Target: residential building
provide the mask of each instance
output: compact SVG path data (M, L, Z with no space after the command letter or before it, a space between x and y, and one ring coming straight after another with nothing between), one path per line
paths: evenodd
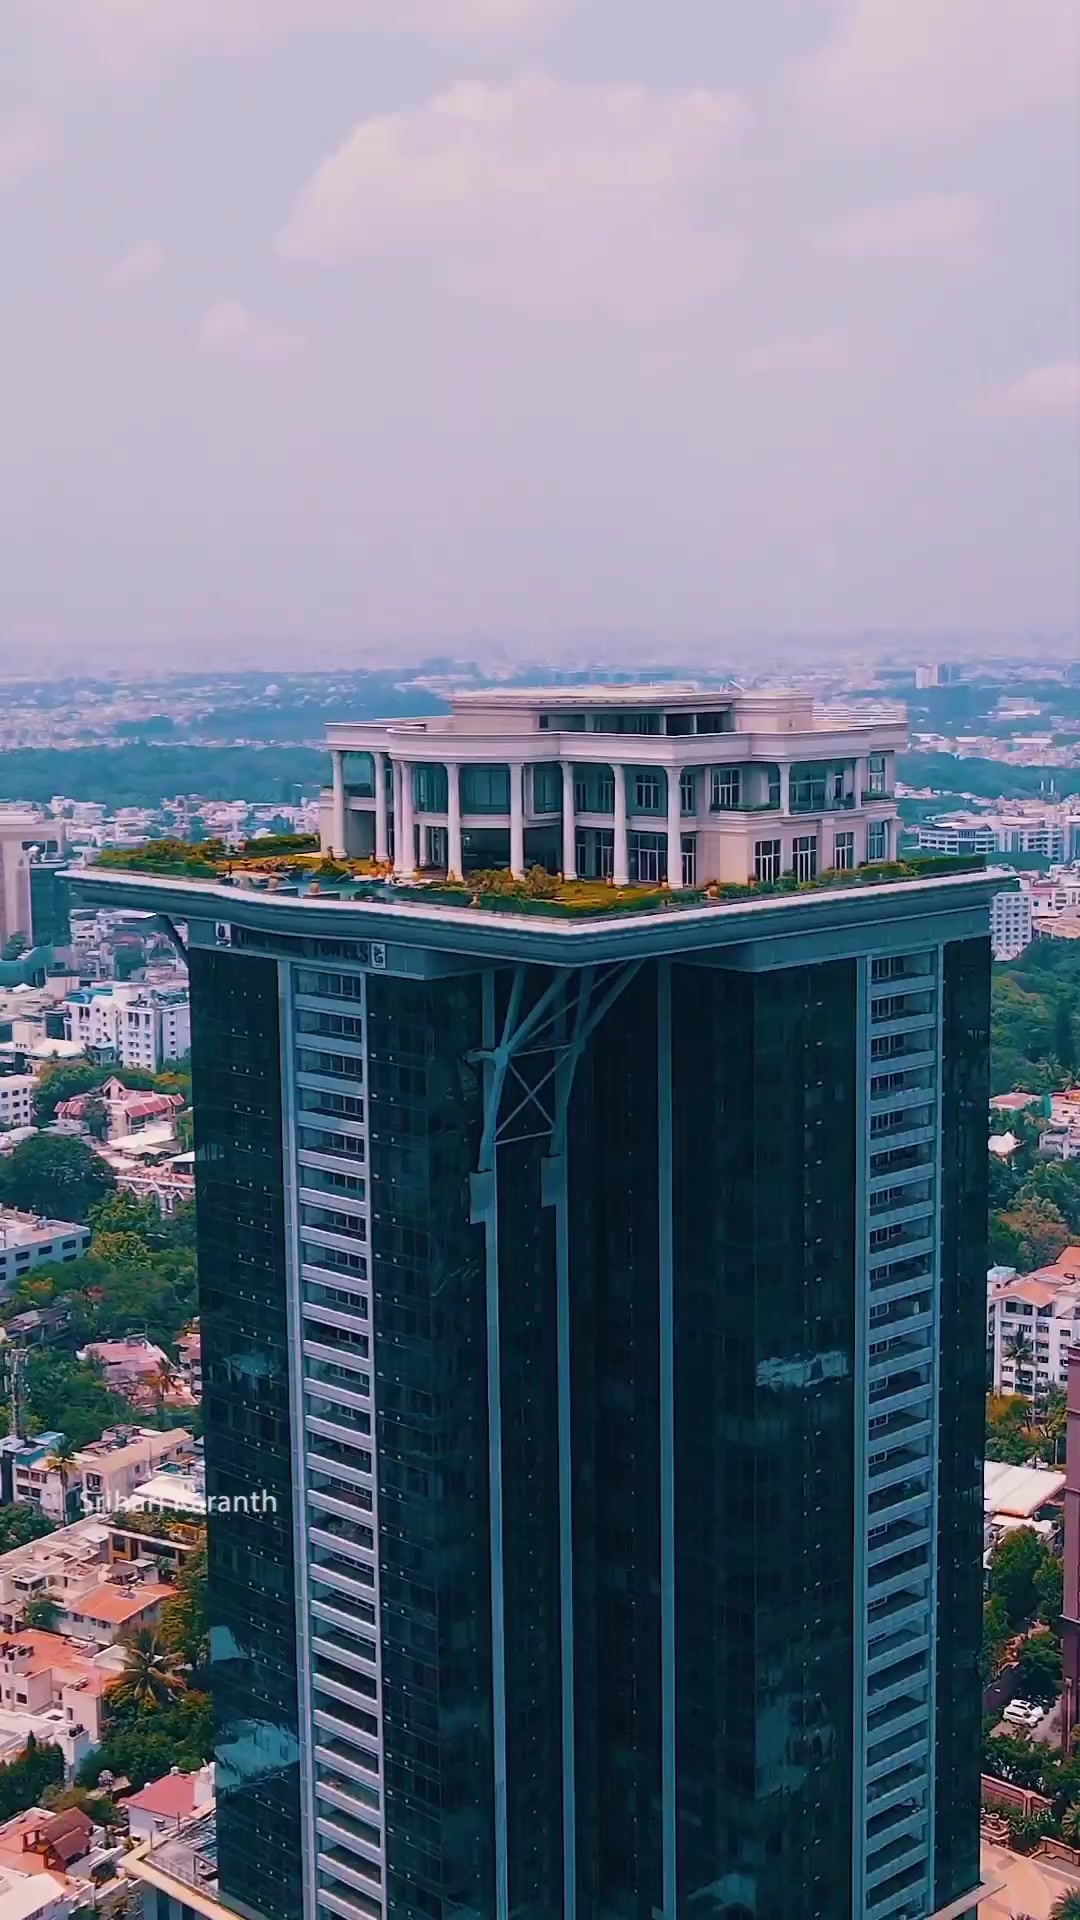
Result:
M179 1375L191 1398L198 1403L202 1396L201 1338L198 1322L181 1334L177 1342Z
M987 1353L990 1382L995 1393L1042 1394L1067 1382L1069 1348L1080 1339L1080 1276L1067 1267L1051 1266L1029 1275L988 1283Z
M110 1556L110 1530L98 1519L83 1520L0 1556L0 1628L13 1633L23 1627L26 1604L33 1599L48 1599L57 1607L57 1632L104 1648L127 1637L140 1626L156 1624L174 1589L160 1582L154 1560L148 1555L134 1562L114 1563Z
M0 1439L0 1499L4 1504L19 1503L34 1506L57 1524L64 1524L72 1518L73 1491L72 1482L76 1477L70 1469L58 1464L57 1456L63 1453L65 1438L62 1432L50 1431L25 1439L13 1434Z
M166 1835L174 1833L185 1823L208 1810L214 1802L214 1769L211 1763L194 1773L184 1773L175 1767L166 1775L145 1785L141 1790L125 1797L124 1806L131 1840L136 1844L151 1843Z
M25 812L4 809L0 814L0 951L15 935L22 935L29 946L32 935L32 927L29 854L25 844L36 823L36 817Z
M167 1354L143 1334L125 1339L92 1342L78 1352L78 1360L98 1363L109 1388L133 1398L139 1397L152 1399L158 1382L171 1372L171 1364Z
M5 1882L3 1920L46 1920L80 1911L93 1911L98 1903L98 1886L113 1875L124 1847L112 1839L77 1807L55 1812L39 1807L18 1814L0 1826L0 1887Z
M162 1430L121 1426L106 1433L101 1439L78 1451L74 1457L76 1470L82 1485L84 1506L89 1513L107 1514L119 1511L125 1499L140 1482L166 1465L188 1461L195 1457L191 1433L178 1429Z
M56 1120L81 1125L86 1124L87 1113L96 1104L103 1106L105 1117L105 1138L110 1145L149 1134L175 1143L175 1116L184 1106L182 1095L127 1087L119 1077L112 1077L96 1089L60 1102L56 1110Z
M779 691L708 693L689 685L485 691L453 694L449 715L428 719L334 726L329 733L334 785L325 799L321 837L327 850L393 861L397 875L508 866L516 874L535 864L573 876L642 884L698 885L712 881L765 881L790 872L807 881L822 871L890 860L897 853L894 758L907 739L902 719L853 723L850 716L816 709L811 695Z
M124 1668L124 1650L113 1648L92 1654L57 1633L25 1629L0 1640L0 1741L17 1751L31 1731L39 1744L48 1741L63 1747L69 1779L83 1759L101 1743L104 1692ZM13 1752L5 1750L0 1757L10 1759Z
M160 1471L138 1484L123 1503L123 1511L130 1512L169 1513L199 1521L206 1516L205 1464L201 1458L181 1465L165 1466Z
M0 1131L29 1128L34 1125L33 1096L36 1083L33 1075L20 1074L0 1075Z
M1015 960L1030 944L1033 937L1032 899L1029 891L1021 887L1015 890L1002 891L994 896L991 909L991 936L994 959L1001 962Z
M995 822L986 816L958 814L923 823L918 826L918 843L920 851L951 855L991 855L998 850L998 832Z
M803 891L618 911L452 905L418 887L314 898L104 869L74 878L79 899L185 922L192 992L211 1613L217 1720L216 1871L202 1913L237 1903L268 1920L740 1915L782 1920L915 1920L967 1914L979 1901L979 1760L990 903L1001 877L972 870L814 888ZM857 863L881 824L891 851L891 731L812 727L800 703L618 690L460 702L444 721L331 731L334 754L373 758L337 761L328 835L357 853L396 846L398 868L542 859L616 877L750 875L767 836L784 872L809 838L832 867L835 833L855 833ZM184 1876L150 1849L140 1877L182 1905ZM272 1511L230 1510L256 1488L273 1494Z
M219 1884L216 1810L211 1806L180 1826L175 1832L162 1832L151 1841L143 1841L124 1860L125 1875L142 1885L143 1920L231 1920L235 1910L223 1900ZM363 1894L352 1902L356 1915L364 1914ZM350 1920L343 1908L343 1920Z
M126 1067L158 1072L169 1062L185 1056L190 1048L190 1008L186 988L161 989L137 983L100 982L71 992L64 1003L68 1037L93 1056Z
M91 1237L89 1228L82 1224L50 1220L31 1214L0 1206L0 1296L8 1292L27 1273L42 1263L59 1263L75 1261L87 1251Z

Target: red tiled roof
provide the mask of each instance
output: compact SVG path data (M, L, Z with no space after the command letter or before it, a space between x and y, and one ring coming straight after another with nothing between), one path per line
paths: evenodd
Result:
M188 1817L195 1809L195 1774L171 1773L155 1781L148 1782L143 1789L127 1798L124 1805L150 1814L170 1818Z

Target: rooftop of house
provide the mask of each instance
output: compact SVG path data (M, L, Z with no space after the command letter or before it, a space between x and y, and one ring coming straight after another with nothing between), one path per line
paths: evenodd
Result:
M65 1870L87 1853L93 1841L94 1829L92 1821L81 1810L73 1808L56 1815L39 1806L17 1814L0 1827L0 1872L32 1876L56 1874L62 1895L72 1887Z
M166 1584L140 1582L124 1586L103 1581L99 1586L79 1596L69 1596L63 1602L66 1611L72 1619L85 1619L119 1629L138 1619L142 1614L172 1597L176 1589Z
M46 1239L79 1235L88 1236L89 1229L77 1223L49 1219L29 1213L0 1206L0 1250L25 1245L32 1245Z
M0 1638L0 1674L12 1668L30 1675L50 1672L56 1685L84 1685L92 1692L102 1693L116 1676L115 1671L104 1667L62 1634L34 1629L22 1629Z
M90 1343L78 1353L77 1358L98 1360L104 1367L117 1367L139 1372L153 1373L168 1362L164 1351L145 1336L136 1336L126 1340L105 1340Z
M111 1429L97 1441L78 1451L74 1458L81 1469L99 1469L104 1465L117 1470L176 1451L185 1451L192 1446L192 1434L179 1429L132 1428Z
M1039 1307L1059 1306L1063 1308L1080 1307L1080 1290L1069 1285L1069 1276L1060 1273L1056 1274L1043 1270L1039 1273L1005 1283L994 1290L997 1300L1013 1300Z
M1016 1518L1028 1519L1037 1513L1042 1506L1059 1498L1066 1484L1065 1472L1014 1466L1007 1463L986 1461L984 1465L984 1509L986 1513L1001 1514Z
M10 1871L8 1867L0 1864L0 1920L32 1920L55 1903L65 1900L69 1892L69 1884L66 1879L48 1871L42 1862L39 1870L21 1863L18 1871Z
M179 1820L190 1818L199 1807L205 1807L213 1792L213 1767L208 1766L197 1772L185 1773L174 1767L168 1774L145 1785L139 1792L126 1796L125 1807L165 1818Z

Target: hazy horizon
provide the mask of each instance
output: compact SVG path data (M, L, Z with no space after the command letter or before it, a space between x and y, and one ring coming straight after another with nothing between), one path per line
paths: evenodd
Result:
M623 0L10 0L0 32L0 203L6 246L0 675L44 670L412 663L434 651L522 659L718 659L930 645L955 650L1074 649L1080 630L1080 335L1076 150L1080 21L1072 0L1041 0L1037 35L1024 1L848 0L763 0L738 11L700 0L629 10Z

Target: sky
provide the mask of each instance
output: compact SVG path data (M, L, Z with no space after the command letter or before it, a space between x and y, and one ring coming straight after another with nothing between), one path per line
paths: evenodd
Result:
M379 658L433 640L576 648L601 635L647 634L657 657L692 637L890 631L1080 631L1080 12L1073 0L440 0L5 0L0 12L0 672L89 656L168 668L265 645L268 659Z

